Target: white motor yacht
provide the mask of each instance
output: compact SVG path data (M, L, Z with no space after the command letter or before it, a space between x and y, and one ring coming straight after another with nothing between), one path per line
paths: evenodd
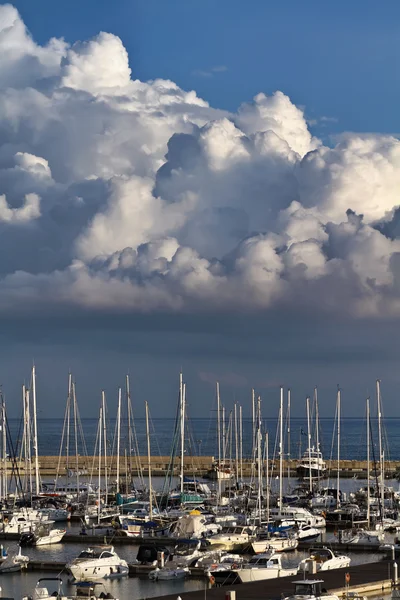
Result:
M23 600L45 600L49 599L64 600L101 600L105 599L110 600L118 600L109 592L105 589L103 584L98 582L80 582L76 584L76 592L72 595L65 595L62 588L63 582L61 578L57 577L47 577L45 578L40 578L35 587L32 595L23 597Z
M279 554L267 554L258 555L251 558L249 562L236 569L232 569L232 575L237 577L237 583L246 583L254 581L266 580L281 577L292 576L297 574L297 568L285 568L282 566L281 557Z
M298 538L294 535L271 535L266 533L259 535L256 539L251 541L251 548L255 554L261 554L271 550L275 552L285 552L297 549L299 542Z
M319 600L323 597L323 600L339 600L338 596L331 594L327 593L323 586L325 581L321 580L312 580L304 579L299 581L294 581L293 583L295 587L294 592L291 596L284 598L284 600Z
M66 565L76 580L95 580L105 578L110 578L121 577L129 574L129 568L127 562L119 557L115 551L113 546L96 546L88 548L80 553L78 557Z
M250 545L254 537L255 528L248 526L236 526L234 527L226 527L222 528L221 532L208 538L209 545L219 547L229 551L240 550Z
M296 470L297 474L301 477L323 477L327 470L326 462L323 459L322 453L319 449L315 449L315 447L309 447L305 452Z
M317 572L340 568L344 568L350 566L351 559L345 555L335 555L333 551L325 546L321 548L311 548L309 551L309 557L301 561L298 566L299 572L307 572L310 567L310 560L315 562Z

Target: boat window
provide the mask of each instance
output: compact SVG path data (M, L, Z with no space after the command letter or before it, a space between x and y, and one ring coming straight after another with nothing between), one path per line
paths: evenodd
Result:
M100 558L104 558L113 557L113 554L111 552L105 551L101 554Z

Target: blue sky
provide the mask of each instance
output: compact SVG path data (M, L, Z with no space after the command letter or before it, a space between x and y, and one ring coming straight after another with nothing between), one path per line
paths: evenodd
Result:
M400 3L396 1L381 3L369 0L338 1L331 3L309 0L304 3L287 0L278 3L265 0L203 0L199 2L192 0L117 0L113 2L102 2L98 0L17 0L13 3L20 11L25 22L38 42L43 43L51 36L64 37L69 42L92 37L101 29L120 35L129 53L133 76L145 80L159 77L172 79L185 89L194 89L214 106L232 110L261 91L269 93L279 89L288 94L296 104L305 106L307 117L311 120L329 117L315 125L314 132L322 136L330 132L349 131L399 132L398 109L400 101L399 41L400 35Z

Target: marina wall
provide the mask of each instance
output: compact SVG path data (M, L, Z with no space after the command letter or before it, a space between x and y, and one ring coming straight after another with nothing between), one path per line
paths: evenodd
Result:
M79 456L77 464L76 457L41 456L39 460L40 472L42 477L59 475L64 476L68 469L73 476L78 467L81 474L98 473L99 463L99 457L87 457ZM188 476L204 476L211 468L215 457L211 456L192 457L184 456L184 473ZM134 457L126 459L125 456L120 456L120 477L125 476L127 472L135 476L142 473L145 477L148 473L148 460L147 456ZM367 461L343 460L340 463L340 476L345 477L353 477L366 478L367 472ZM171 461L169 456L152 456L151 461L151 472L153 476L164 476L169 467ZM18 468L19 473L23 474L29 470L29 465L24 461L15 461L9 460L5 462L9 475ZM103 472L106 465L109 476L115 476L117 468L117 458L109 456L105 463L104 456L101 461L101 468ZM250 460L243 460L242 467L242 477L250 477L257 472L257 466L255 462ZM400 460L385 462L385 477L392 478L398 471L400 474ZM299 461L292 459L289 464L285 459L283 466L284 476L295 476ZM337 474L337 460L326 460L328 470L331 475ZM180 472L180 459L176 458L172 470L177 477ZM269 461L269 469L273 468L275 473L279 475L279 461ZM375 477L375 473L379 474L379 470L371 460L370 465L370 474L371 478ZM233 474L235 471L235 464L233 460L232 465ZM266 467L265 461L262 467ZM31 468L33 469L33 459Z

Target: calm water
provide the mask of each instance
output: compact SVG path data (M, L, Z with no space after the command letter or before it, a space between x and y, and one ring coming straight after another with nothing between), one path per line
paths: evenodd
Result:
M187 455L217 455L217 437L215 420L199 418L190 420L187 425L185 451ZM341 458L361 460L366 458L367 447L365 419L348 418L341 421ZM63 419L38 419L39 454L44 455L58 455L63 431ZM151 421L151 449L153 455L168 456L171 452L174 437L175 419L155 419ZM305 450L307 443L307 423L305 419L292 419L289 436L285 424L285 453L287 453L290 438L290 455L296 459ZM390 459L400 459L400 418L391 418L384 421L383 436L385 444L385 458ZM336 457L336 437L334 419L325 418L320 421L319 437L324 458ZM82 431L89 456L94 453L98 423L98 419L82 419ZM135 428L138 449L141 455L147 454L145 419L136 419ZM269 446L270 457L275 456L277 420L271 418L263 421L263 430L269 433ZM252 446L252 421L246 418L243 422L243 457L250 457ZM9 426L14 447L20 448L22 434L22 425L19 419L9 419ZM226 456L234 455L234 427L229 428L228 418L226 424ZM372 419L372 438L371 461L374 453L378 459L378 445L377 421ZM110 419L108 426L108 454L112 452L116 420ZM129 450L127 426L123 423L121 427L121 455L125 449ZM71 422L70 452L74 453L75 443L73 433L73 426ZM78 453L84 454L82 436L78 436ZM65 436L63 447L65 451ZM137 447L133 441L132 446Z

